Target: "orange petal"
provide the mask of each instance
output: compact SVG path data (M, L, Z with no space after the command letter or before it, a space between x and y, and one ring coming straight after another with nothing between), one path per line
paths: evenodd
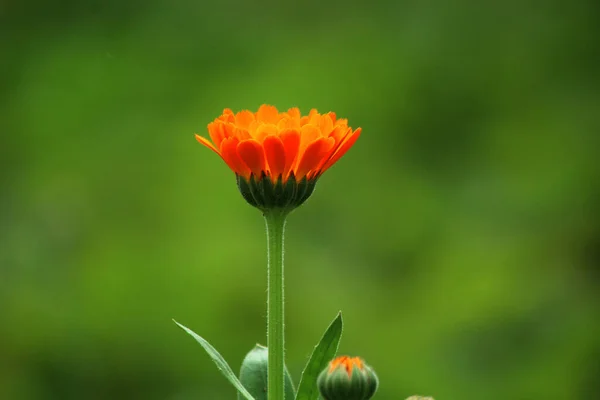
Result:
M298 118L293 118L286 114L285 116L280 119L277 125L279 130L292 129L299 129L301 128L300 123L300 119Z
M255 120L251 122L248 128L248 131L251 138L253 137L256 131L256 130L261 123Z
M219 117L219 119L225 122L234 122L234 114L232 110L228 108L227 108L223 110L223 114Z
M296 180L302 179L306 175L322 161L324 156L330 151L335 144L335 140L332 138L325 138L321 137L309 145L306 149L295 171Z
M295 107L291 107L293 108L288 109L287 113L292 119L296 119L299 120L301 116L301 114L299 108Z
M250 177L250 170L243 161L240 157L237 152L237 147L240 141L235 137L231 137L224 140L221 145L220 149L222 157L229 167L237 174L242 176L247 179Z
M240 142L237 147L237 153L242 160L255 176L260 177L262 172L265 171L265 157L263 148L261 144L257 141L253 139L251 139Z
M201 136L197 134L195 134L195 136L198 142L199 142L213 151L220 156L222 156L221 155L217 148L209 141Z
M319 173L320 175L324 172L339 160L353 145L359 137L361 132L361 128L357 128L352 134L348 135L332 156L330 158L324 165Z
M283 179L287 180L289 172L297 157L299 149L300 141L300 133L296 130L290 129L282 132L281 134L279 134L285 149L285 167L283 171Z
M267 123L276 124L279 118L279 113L276 107L269 105L261 105L259 109L256 114L256 119L263 122Z
M312 108L307 116L305 116L301 117L300 122L301 122L301 126L303 126L310 123L311 124L318 125L315 120L315 117L319 117L320 116L317 110L313 108L313 110Z
M320 123L319 127L321 131L322 136L328 137L331 132L332 132L334 127L333 122L333 121L330 116L331 115L326 114L322 116L321 117Z
M343 135L335 137L336 141L336 144L330 153L330 155L326 161L328 162L330 158L332 158L345 143L348 139L349 140L354 133L357 132L360 134L361 128L357 128L357 131L353 132L351 127L346 127L344 132Z
M298 151L298 155L292 169L296 170L299 163L306 148L317 139L321 137L321 132L319 128L311 124L307 124L302 126L300 134L300 143Z
M278 130L277 126L272 124L263 124L259 125L254 133L254 139L261 143L262 143L265 137L272 134L277 134Z
M208 125L208 129L209 135L211 139L217 148L219 148L222 141L226 136L225 137L223 122L222 122L218 120L217 121L209 123Z
M282 130L286 129L289 125L290 124L290 120L289 116L286 116L282 118L277 122L277 129L281 131Z
M238 112L235 116L235 122L238 127L246 129L251 125L249 124L255 120L254 112L253 114L252 112L247 110L246 110L245 110Z
M349 138L352 134L352 129L342 126L338 126L331 132L332 133L328 136L334 139L336 143L327 156L325 156L323 160L319 166L315 169L320 171L321 169L337 151L341 146L347 138Z
M245 129L236 127L235 126L231 135L237 137L240 141L243 140L250 139L251 137L250 133Z
M235 136L239 138L236 133L236 125L233 123L221 123L222 126L224 138Z
M335 126L334 130L328 135L336 140L336 143L341 143L346 136L350 133L351 133L351 129L345 126L344 126L338 125L340 126Z
M313 142L321 136L321 132L319 128L314 125L308 124L301 127L301 147L305 147L309 144Z
M348 120L345 118L341 118L336 120L336 125L346 126L346 128L348 124Z
M265 138L263 144L264 150L267 163L273 180L276 181L280 174L282 174L285 168L286 162L286 154L284 145L281 139L276 135L270 135Z
M320 126L321 120L321 116L314 108L309 115L309 120L308 124L311 124L316 126ZM314 110L314 114L313 112Z

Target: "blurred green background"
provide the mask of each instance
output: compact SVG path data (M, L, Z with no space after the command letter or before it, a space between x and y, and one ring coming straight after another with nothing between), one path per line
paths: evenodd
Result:
M211 341L237 371L246 352L257 342L265 343L266 247L262 217L239 196L233 175L221 160L193 139L225 108L256 110L261 103L336 112L364 133L353 149L321 179L312 198L289 218L286 241L287 363L296 381L315 343L338 310L343 310L346 324L340 353L363 356L377 370L382 383L376 399L401 399L420 392L439 399L600 399L600 78L600 6L594 1L501 2L351 1L256 2L235 0L215 2L151 0L143 1L3 0L0 11L0 399L235 399L235 392L199 346L172 323L174 317Z

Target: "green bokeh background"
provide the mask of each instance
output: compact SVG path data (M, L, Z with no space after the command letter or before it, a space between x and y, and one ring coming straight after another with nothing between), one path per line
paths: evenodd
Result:
M0 399L173 399L235 399L235 392L196 343L170 321L174 317L211 341L237 371L246 352L257 342L265 343L266 283L265 229L259 212L245 204L225 163L193 139L225 108L255 110L262 103L335 112L364 131L354 148L322 178L310 200L289 218L286 241L287 363L296 381L315 343L339 309L346 321L340 352L364 357L377 370L382 384L375 399L402 399L416 393L433 395L437 400L600 399L600 84L600 7L596 1L401 1L205 2L154 0L143 1L3 0L0 11Z

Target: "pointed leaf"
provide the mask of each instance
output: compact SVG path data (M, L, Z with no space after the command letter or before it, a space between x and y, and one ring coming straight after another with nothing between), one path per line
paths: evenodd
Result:
M268 351L266 347L257 344L246 356L242 364L240 372L240 380L243 385L256 400L267 400L267 393ZM294 399L295 394L292 379L286 367L285 372L285 398L289 400ZM244 400L239 393L238 392L238 400Z
M341 311L328 328L318 344L315 348L303 372L296 396L295 400L317 400L319 397L319 391L317 387L317 378L321 371L326 368L329 361L334 358L337 351L342 332L343 324Z
M217 350L207 341L188 328L174 320L175 323L195 339L204 349L209 355L222 373L244 397L246 400L255 400L253 397L244 387L230 367Z

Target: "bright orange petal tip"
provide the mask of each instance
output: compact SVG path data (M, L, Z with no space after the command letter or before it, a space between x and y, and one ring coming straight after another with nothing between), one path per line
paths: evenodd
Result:
M310 196L317 179L343 156L353 145L360 134L360 128L354 130L347 125L347 120L336 116L333 112L320 114L313 108L308 115L302 116L298 108L294 108L281 112L276 107L262 104L256 112L245 110L236 113L226 108L221 115L208 125L209 139L196 135L198 141L218 154L238 177L238 185L244 196L252 205L262 209L277 207L295 208Z
M364 363L361 358L357 357L340 356L336 358L329 363L329 368L328 373L332 373L335 369L340 367L344 369L349 376L351 375L354 368L363 369Z

